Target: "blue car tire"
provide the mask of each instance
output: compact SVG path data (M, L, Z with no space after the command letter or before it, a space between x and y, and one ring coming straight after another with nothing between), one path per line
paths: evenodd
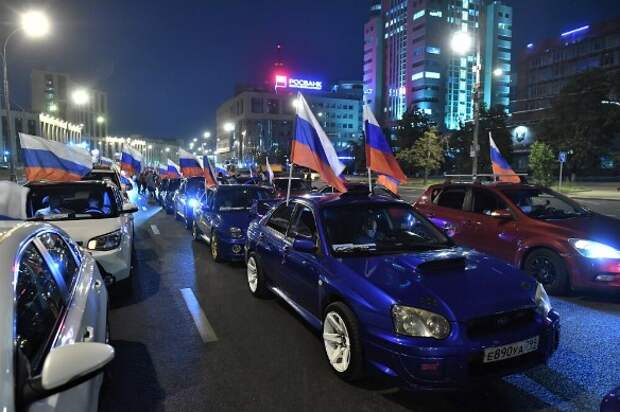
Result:
M254 253L250 253L247 260L246 265L246 273L247 277L248 287L253 296L260 298L268 298L271 294L266 284L266 281L257 257Z
M195 220L194 219L192 226L192 237L194 241L199 242L200 242L202 238L201 235L202 235Z
M360 380L364 377L364 361L361 342L359 325L355 315L348 306L341 302L334 302L325 309L323 320L323 329L322 336L324 344L326 357L333 371L342 379L349 382Z
M210 240L210 248L211 256L214 262L221 262L222 260L220 253L218 241L217 236L215 232L214 231L211 235Z

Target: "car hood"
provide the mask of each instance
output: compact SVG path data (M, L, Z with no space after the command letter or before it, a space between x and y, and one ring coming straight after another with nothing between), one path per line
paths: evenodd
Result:
M562 235L568 238L578 238L595 241L607 244L620 250L620 220L599 214L593 213L586 216L568 219L554 220L547 220L546 223L554 227L555 229L560 231Z
M245 233L248 227L250 222L256 217L251 214L249 210L237 210L233 211L219 212L217 217L220 223L220 228L225 229L231 227L238 227L242 229L243 233Z
M47 221L59 227L69 234L70 237L81 245L85 247L89 240L99 236L119 230L121 226L121 217L115 217L117 218L95 219L67 220L59 221Z
M454 248L449 250L393 255L343 258L338 260L341 268L365 279L394 299L395 303L422 308L442 314L452 321L464 321L478 317L533 306L536 284L532 278L497 259L463 248Z

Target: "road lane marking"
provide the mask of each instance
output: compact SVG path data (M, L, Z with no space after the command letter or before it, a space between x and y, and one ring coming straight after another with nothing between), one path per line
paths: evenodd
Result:
M200 335L204 343L214 342L218 340L214 330L196 298L191 288L184 288L180 290L185 301L187 307L192 317Z
M157 226L153 224L150 226L152 231L155 235L160 235L160 232Z

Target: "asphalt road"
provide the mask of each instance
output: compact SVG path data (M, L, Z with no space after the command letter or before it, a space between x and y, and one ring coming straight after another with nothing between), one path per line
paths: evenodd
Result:
M560 347L549 364L526 373L491 382L469 393L406 393L374 379L354 386L340 381L331 371L325 359L321 339L279 300L257 300L248 293L243 265L216 264L210 259L207 244L193 242L189 232L170 216L139 198L141 209L136 218L137 267L132 296L113 295L110 315L112 343L117 351L102 392L101 411L112 411L451 411L595 410L606 392L620 384L620 300L593 296L552 299L562 318L562 335ZM617 209L605 203L600 208Z

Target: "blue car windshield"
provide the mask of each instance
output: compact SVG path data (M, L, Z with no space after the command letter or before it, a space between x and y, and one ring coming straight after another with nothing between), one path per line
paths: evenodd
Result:
M244 210L250 209L254 202L258 200L270 200L273 196L270 190L262 188L248 186L246 187L240 187L228 188L222 187L217 192L215 200L215 210L221 212L225 211Z
M331 250L335 255L400 253L408 251L430 250L448 247L452 245L451 241L428 221L417 213L410 207L405 205L383 204L372 203L365 205L356 205L337 206L325 208L322 213L322 220Z

